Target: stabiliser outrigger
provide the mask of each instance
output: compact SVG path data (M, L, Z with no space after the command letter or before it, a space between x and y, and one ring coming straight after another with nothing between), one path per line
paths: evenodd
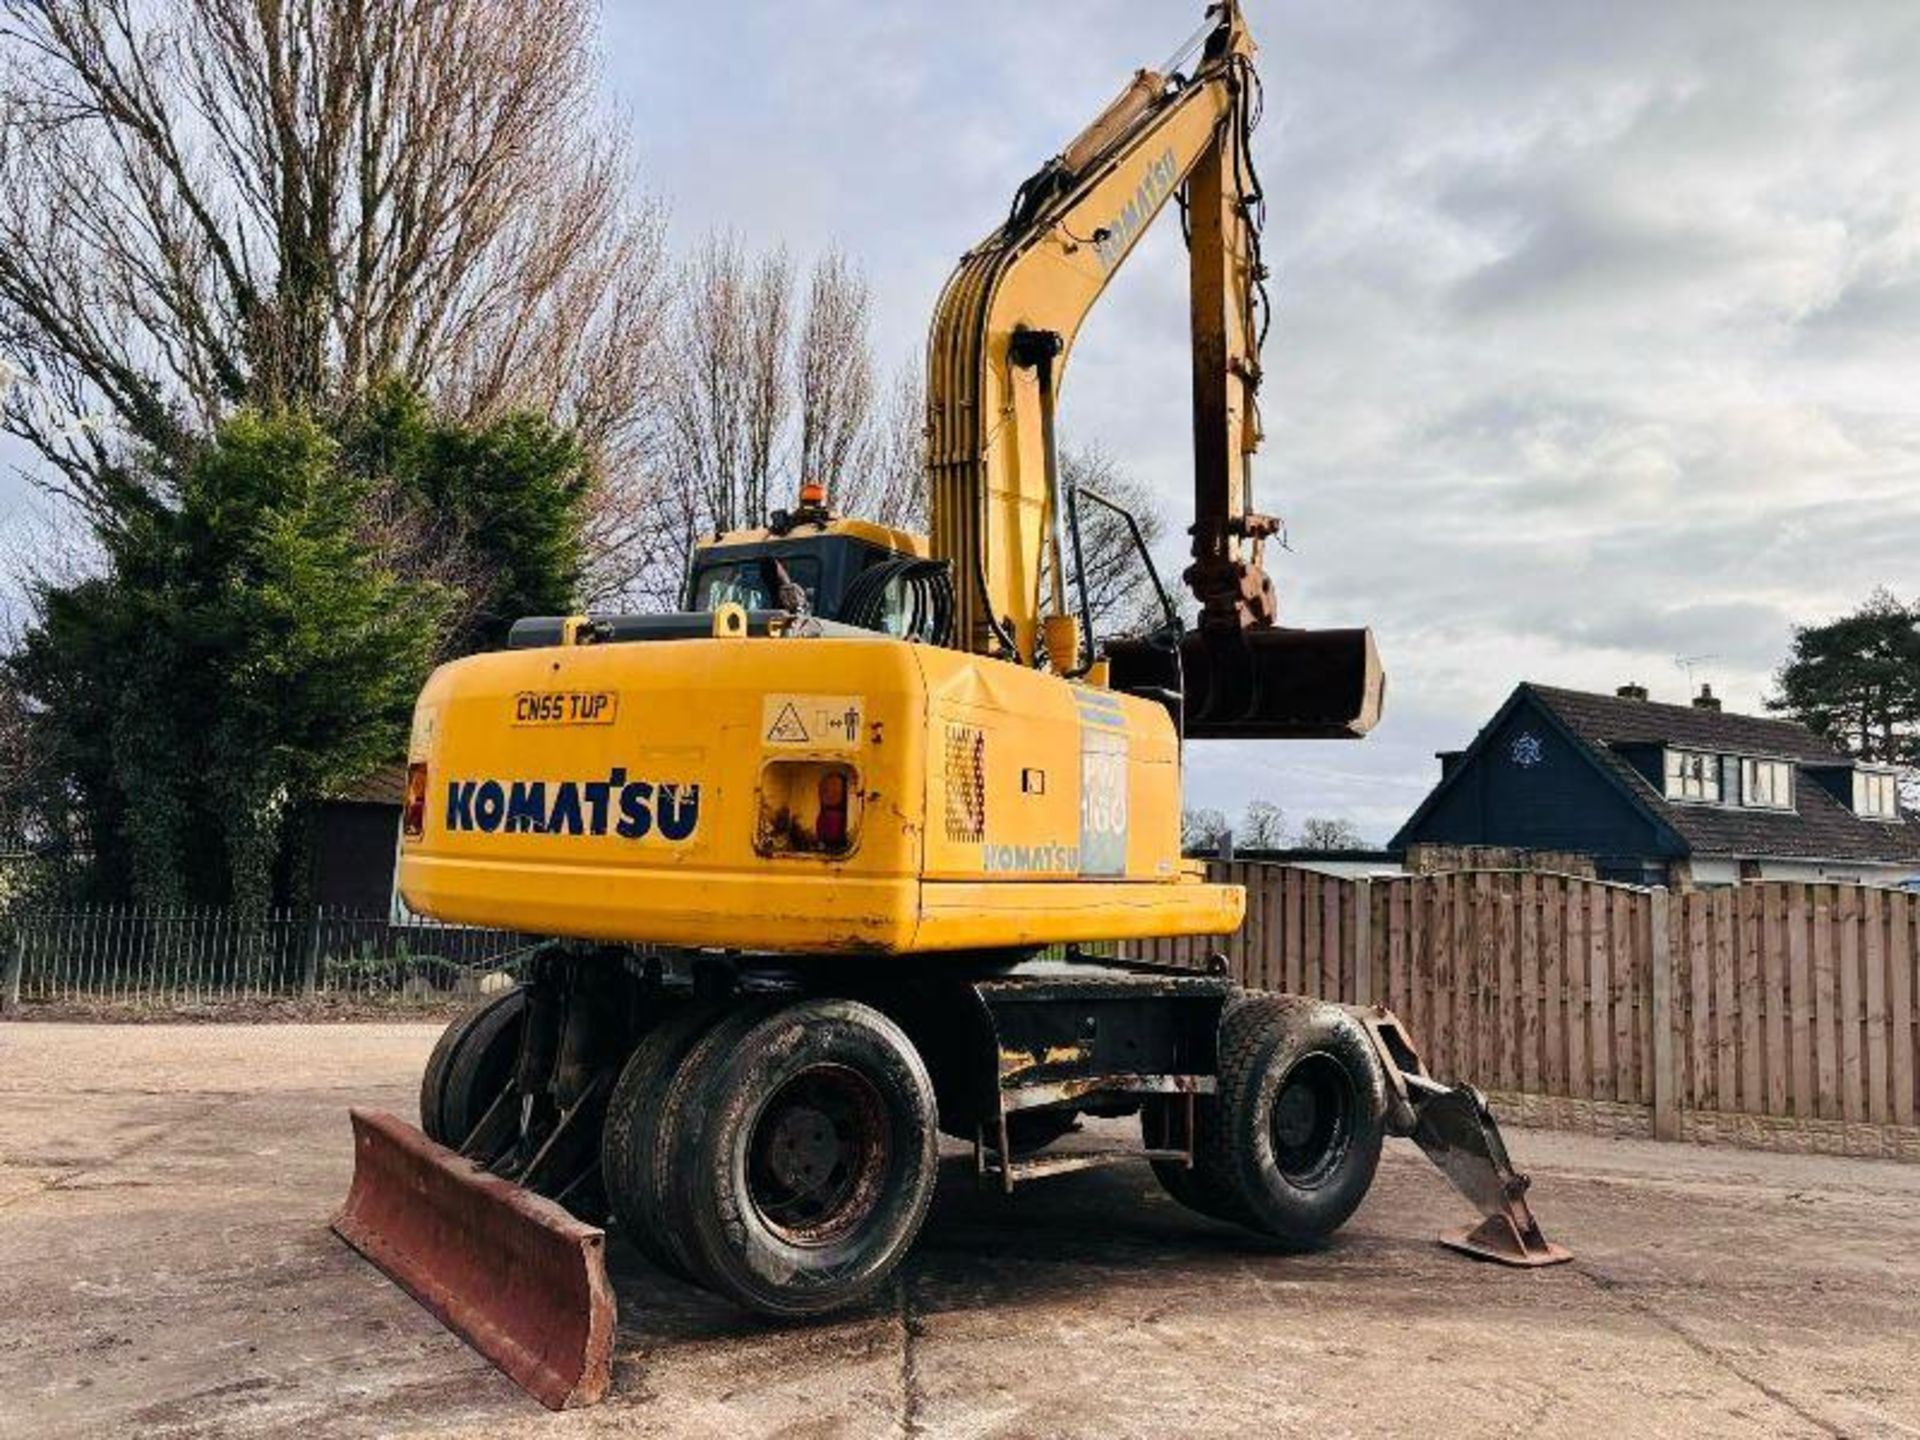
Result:
M446 920L548 935L516 982L447 1028L425 1069L417 1129L389 1115L354 1112L356 1170L337 1231L548 1406L592 1403L607 1388L614 1323L603 1222L660 1266L769 1316L809 1316L868 1300L911 1246L931 1201L941 1132L971 1144L978 1176L1002 1187L1122 1159L1145 1159L1179 1203L1293 1246L1324 1242L1366 1195L1386 1134L1412 1137L1482 1216L1446 1244L1516 1265L1566 1259L1542 1238L1483 1097L1437 1082L1392 1014L1239 989L1224 975L1127 960L1130 941L1233 931L1246 898L1179 854L1180 766L1184 739L1361 736L1378 718L1384 683L1369 631L1283 629L1259 552L1278 522L1248 510L1263 316L1259 194L1248 139L1259 109L1252 43L1234 4L1216 4L1190 44L1158 70L1141 72L1079 138L1020 188L1007 220L961 260L933 320L928 367L929 537L834 515L813 483L796 510L697 547L682 613L526 619L503 650L442 666L419 697L410 745L399 884L413 908ZM1053 424L1059 383L1079 325L1146 226L1177 198L1190 243L1196 480L1190 587L1200 623L1134 639L1096 637L1078 550L1080 502L1111 503L1060 486ZM1050 1150L1083 1116L1139 1116L1138 1145Z

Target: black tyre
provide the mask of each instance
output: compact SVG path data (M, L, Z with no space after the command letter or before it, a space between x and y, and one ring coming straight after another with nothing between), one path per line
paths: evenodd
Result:
M647 1206L652 1214L660 1265L674 1275L705 1285L711 1285L698 1261L687 1218L688 1189L676 1159L684 1130L700 1103L700 1079L714 1056L727 1054L742 1035L777 1007L770 1001L736 1002L736 1008L718 1014L682 1056L659 1099L654 1124L652 1147L641 1157Z
M659 1123L665 1097L677 1068L722 1013L717 1007L697 1002L675 1005L643 1036L624 1066L610 1097L601 1142L601 1181L612 1214L622 1234L652 1262L685 1278L666 1240L664 1222L652 1181L652 1158L659 1141Z
M787 1006L689 1058L683 1107L669 1120L675 1127L672 1160L683 1201L677 1216L692 1266L707 1285L750 1309L780 1318L815 1315L859 1303L881 1287L916 1238L932 1197L938 1163L936 1099L925 1065L904 1032L882 1013L856 1001L825 999Z
M428 1138L458 1150L510 1080L518 1054L527 1005L524 987L517 986L488 998L449 1024L436 1044L423 1073L420 1097L421 1125Z
M1169 1196L1182 1206L1208 1218L1245 1225L1252 1221L1234 1190L1229 1177L1209 1169L1204 1150L1197 1147L1192 1168L1177 1160L1151 1160L1151 1171ZM1150 1097L1141 1110L1143 1141L1150 1148L1173 1148L1174 1137L1183 1133L1184 1120L1172 1114L1176 1106L1184 1110L1184 1098ZM1215 1097L1204 1096L1196 1098L1196 1120L1201 1136L1206 1134Z
M1201 1120L1196 1170L1212 1186L1228 1188L1237 1205L1235 1219L1298 1247L1320 1244L1353 1214L1373 1181L1384 1137L1384 1074L1361 1024L1337 1006L1296 997L1268 996L1232 1008L1221 1024L1217 1101Z
M1219 1126L1217 1094L1194 1097L1194 1164L1190 1167L1178 1161L1152 1160L1152 1171L1168 1195L1184 1207L1212 1219L1249 1226L1254 1222L1241 1200L1229 1171L1212 1163L1207 1137ZM1150 1149L1175 1148L1185 1142L1187 1101L1185 1096L1150 1096L1142 1103L1141 1116L1143 1143ZM1219 1044L1224 1045L1227 1018L1255 998L1236 988L1228 997L1221 1012Z

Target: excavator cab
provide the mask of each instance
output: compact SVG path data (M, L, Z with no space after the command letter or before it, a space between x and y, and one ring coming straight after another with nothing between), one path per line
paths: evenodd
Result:
M824 487L811 483L802 487L800 504L794 511L774 510L766 527L722 533L700 543L694 553L683 603L687 612L712 612L728 604L750 612L776 611L932 643L946 643L950 634L950 566L929 559L925 537L873 522L835 515L827 508Z
M772 537L761 531L730 535L698 551L690 574L685 604L688 611L711 612L728 603L750 611L775 610L839 621L861 578L899 558L898 552L855 535L822 530L814 533ZM893 617L898 607L886 607L883 598L881 618Z

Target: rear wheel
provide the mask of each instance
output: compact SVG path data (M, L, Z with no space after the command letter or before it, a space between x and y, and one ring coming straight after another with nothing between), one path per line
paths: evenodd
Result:
M929 1207L937 1170L937 1107L927 1069L905 1034L882 1013L856 1001L825 999L788 1006L691 1057L681 1078L687 1086L670 1157L684 1199L678 1217L690 1263L709 1286L748 1308L774 1316L812 1316L860 1302L880 1287L912 1244Z
M524 1028L527 1002L525 988L518 985L486 1000L449 1024L430 1055L422 1080L420 1106L422 1128L429 1138L456 1150L461 1148L487 1111L511 1081Z
M622 1234L652 1262L686 1279L667 1240L664 1216L652 1182L651 1165L659 1140L662 1106L676 1071L721 1013L715 1006L695 1002L674 1006L646 1033L628 1059L610 1096L601 1143L601 1175L609 1206Z

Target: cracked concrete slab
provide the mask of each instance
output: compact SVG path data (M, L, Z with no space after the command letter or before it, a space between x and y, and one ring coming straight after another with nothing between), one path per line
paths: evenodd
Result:
M1561 1269L1522 1274L1464 1260L1432 1244L1433 1233L1464 1218L1460 1203L1411 1148L1391 1147L1372 1196L1329 1250L1292 1256L1178 1209L1142 1167L1080 1173L1004 1195L976 1189L965 1156L951 1154L921 1244L889 1292L865 1312L805 1326L769 1326L658 1273L617 1242L611 1250L622 1315L613 1399L595 1411L548 1416L325 1231L351 1168L347 1103L409 1111L433 1026L97 1027L30 1024L0 1028L0 1436L401 1435L1157 1436L1311 1432L1324 1435L1913 1434L1920 1423L1920 1167L1526 1132L1511 1135L1547 1231L1580 1257Z

